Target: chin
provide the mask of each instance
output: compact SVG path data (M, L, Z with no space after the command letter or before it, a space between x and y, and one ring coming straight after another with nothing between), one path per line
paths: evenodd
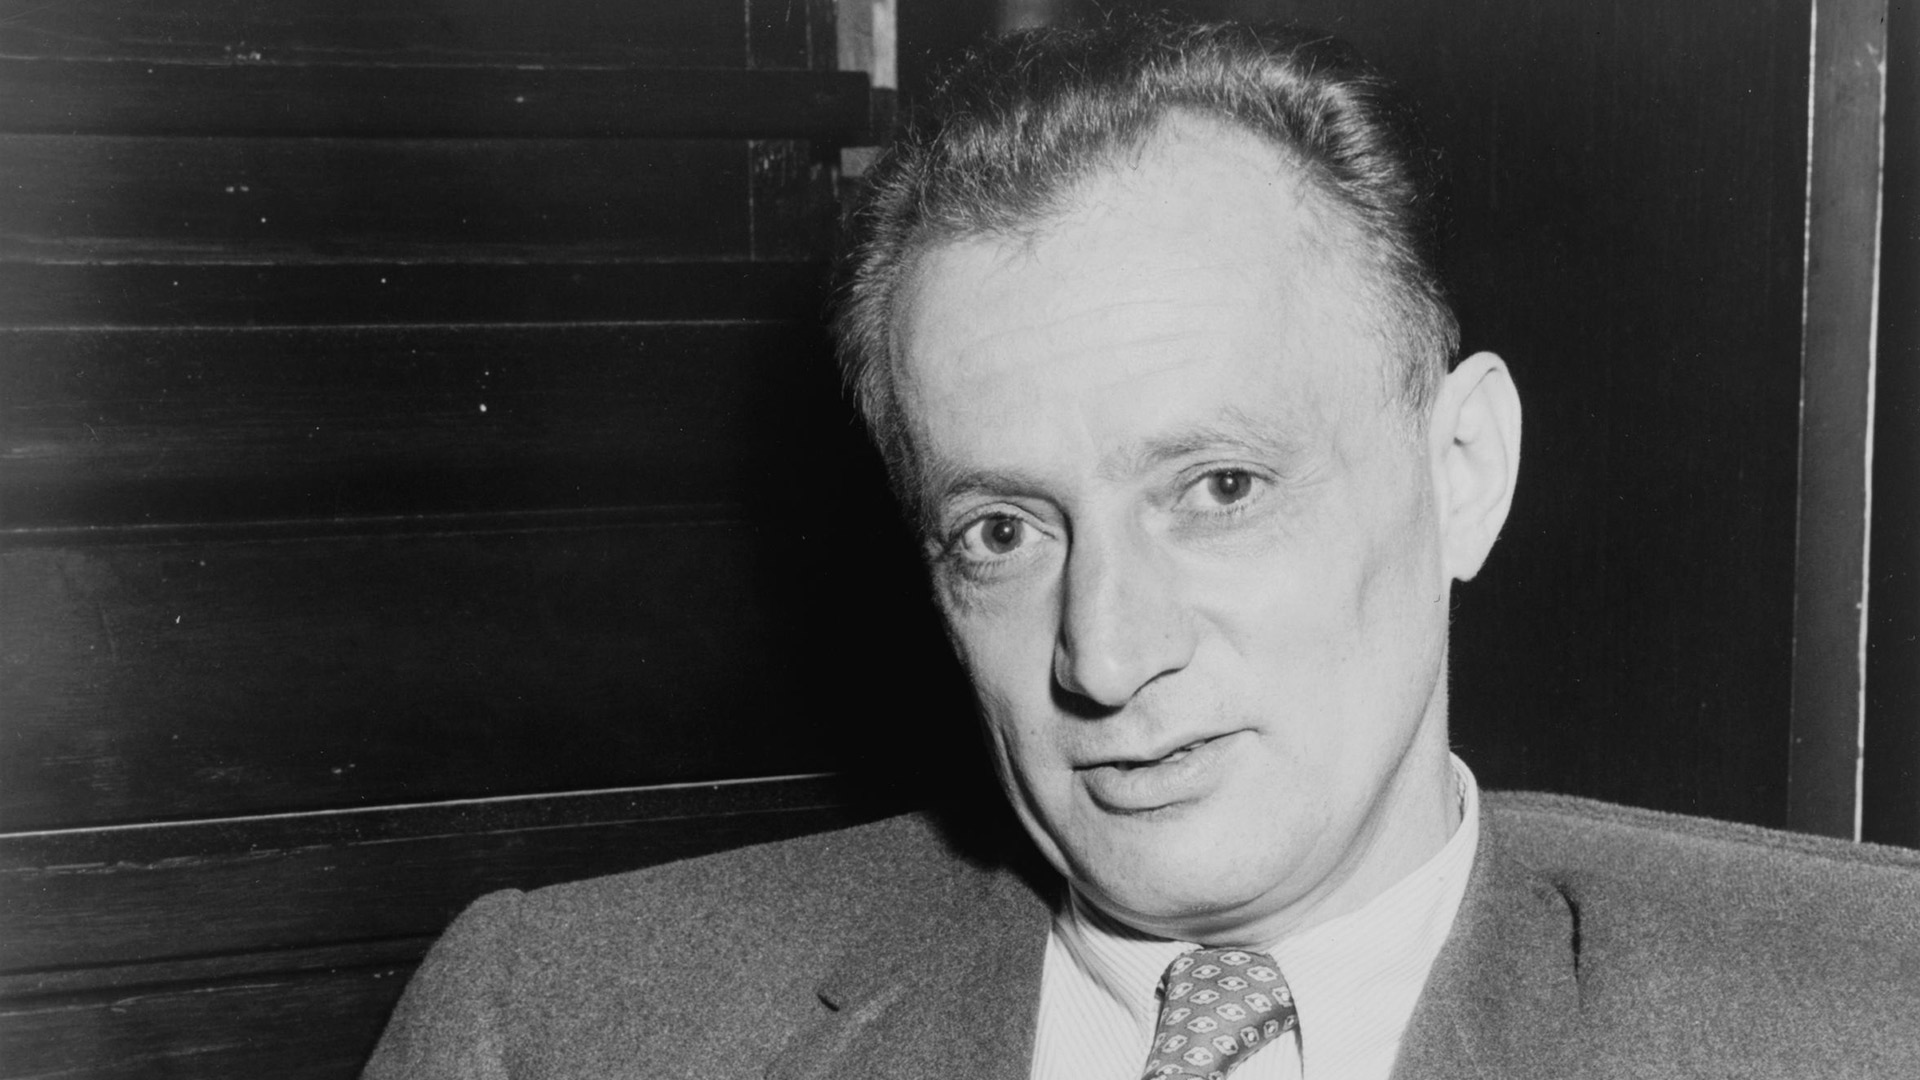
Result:
M1260 918L1270 893L1244 866L1219 867L1198 864L1156 865L1144 861L1109 867L1110 873L1092 875L1092 880L1081 884L1089 899L1111 916L1135 928L1157 936L1221 945L1220 935L1231 936L1234 930Z
M1239 939L1235 933L1255 920L1247 913L1248 904L1244 898L1215 895L1204 896L1158 893L1149 896L1105 898L1091 898L1111 917L1145 933L1160 937L1214 946L1225 945L1261 947L1265 942Z

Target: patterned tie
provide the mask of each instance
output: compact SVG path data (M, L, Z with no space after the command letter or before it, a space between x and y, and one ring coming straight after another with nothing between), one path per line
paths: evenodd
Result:
M1171 963L1161 982L1163 1007L1143 1079L1182 1078L1221 1080L1260 1046L1295 1028L1298 1021L1291 993L1270 956L1245 950L1201 948L1182 955Z

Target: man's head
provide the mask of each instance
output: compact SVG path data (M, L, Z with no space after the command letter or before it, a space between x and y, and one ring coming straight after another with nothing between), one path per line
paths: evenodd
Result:
M1264 40L1244 31L1134 28L1008 44L950 85L944 120L882 169L842 330L844 351L870 421L921 524L937 599L977 692L1007 792L1037 845L1099 908L1140 929L1182 939L1253 944L1356 906L1437 850L1454 821L1446 752L1444 664L1449 583L1477 570L1504 515L1517 448L1518 412L1498 359L1478 355L1444 375L1455 333L1427 255L1423 196L1374 83L1320 45Z

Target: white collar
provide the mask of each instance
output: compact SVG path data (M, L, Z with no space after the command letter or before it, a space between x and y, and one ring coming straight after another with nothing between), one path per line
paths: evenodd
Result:
M1450 758L1460 796L1461 822L1445 845L1418 868L1357 909L1274 942L1267 949L1279 963L1299 1009L1302 1065L1308 1076L1386 1075L1432 964L1445 941L1463 896L1478 842L1478 787L1471 771L1456 757ZM1053 933L1080 970L1133 1017L1143 1030L1142 1046L1154 1028L1157 983L1169 962L1196 945L1146 936L1103 917L1070 888L1070 900L1055 918Z

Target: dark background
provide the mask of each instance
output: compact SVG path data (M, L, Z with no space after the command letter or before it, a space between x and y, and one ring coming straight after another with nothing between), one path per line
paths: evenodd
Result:
M966 697L871 454L841 398L820 326L843 148L874 142L964 44L1001 25L1089 17L1075 4L901 1L898 102L836 67L832 3L379 3L0 3L0 1074L351 1075L426 943L473 896L794 834L914 805L995 806ZM1450 166L1457 225L1451 260L1467 343L1507 357L1526 403L1525 459L1513 517L1480 579L1456 591L1452 731L1484 786L1554 790L1774 826L1787 824L1798 546L1809 523L1798 512L1809 90L1807 1L1309 1L1189 3L1196 15L1306 20L1349 37L1417 99ZM1913 4L1892 10L1864 825L1867 837L1920 845L1920 498L1920 437Z

